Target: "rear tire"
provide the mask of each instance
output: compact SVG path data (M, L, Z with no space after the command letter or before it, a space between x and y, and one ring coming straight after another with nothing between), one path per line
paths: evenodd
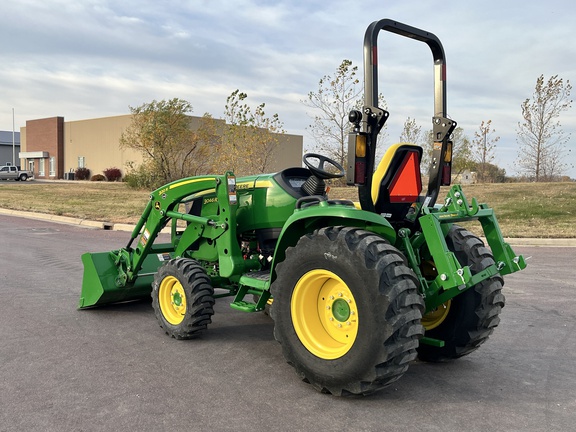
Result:
M499 315L505 304L505 298L501 291L504 283L501 275L495 275L458 295L435 311L425 315L422 320L426 329L425 336L445 341L445 346L441 348L422 344L418 349L418 356L421 360L433 362L449 361L469 354L479 348L490 336L500 321ZM495 263L491 252L478 237L461 227L453 225L448 234L446 240L449 250L453 252L462 266L469 266L473 275L478 273Z
M21 174L19 177L19 180L21 181L25 181L29 178L28 177L26 174Z
M271 313L275 322L274 335L281 345L287 362L295 368L298 375L319 391L336 395L369 394L386 386L400 378L416 355L416 349L423 330L420 321L424 305L417 288L417 279L408 267L402 254L382 238L370 232L351 227L329 227L301 237L296 246L286 251L286 259L276 267L277 277L271 287L273 298Z
M155 314L160 326L170 336L177 339L188 339L196 337L205 331L214 313L213 308L215 301L213 296L214 292L210 279L201 265L195 260L183 258L178 258L166 262L159 270L155 276L152 288L152 304Z

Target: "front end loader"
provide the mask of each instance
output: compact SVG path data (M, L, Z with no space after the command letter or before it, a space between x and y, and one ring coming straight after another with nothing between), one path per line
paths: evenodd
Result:
M525 268L526 262L504 240L492 208L467 199L459 185L452 186L442 204L436 204L441 186L450 186L452 145L450 136L457 124L446 114L446 65L443 47L435 35L385 18L369 25L364 42L364 106L351 112L347 167L319 154L304 154L303 165L275 173L236 178L233 173L187 178L170 183L151 193L149 201L125 248L108 252L83 254L84 274L79 309L150 297L160 328L176 339L192 339L205 331L211 320L217 298L230 297L230 306L240 312L269 311L274 321L274 333L286 358L301 378L318 390L336 395L370 394L399 379L416 357L429 361L443 361L465 356L484 343L497 325L503 304L503 276ZM384 30L428 44L434 58L434 145L427 189L423 191L420 167L422 148L405 142L391 146L376 166L376 140L390 113L377 106L378 85L377 37ZM345 177L348 184L358 187L358 202L334 199L327 194L326 179ZM457 223L478 221L484 231L486 243ZM170 242L157 242L160 231L170 226Z

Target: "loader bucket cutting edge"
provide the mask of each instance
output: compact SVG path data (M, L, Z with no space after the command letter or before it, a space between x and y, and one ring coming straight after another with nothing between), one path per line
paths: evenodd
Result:
M84 266L84 270L81 295L78 307L80 309L133 300L141 299L150 297L153 275L161 264L155 255L150 255L144 262L142 269L140 273L147 275L137 277L136 280L121 287L116 286L116 279L118 275L118 269L113 260L112 255L108 252L103 252L99 253L86 253L82 255L82 261Z

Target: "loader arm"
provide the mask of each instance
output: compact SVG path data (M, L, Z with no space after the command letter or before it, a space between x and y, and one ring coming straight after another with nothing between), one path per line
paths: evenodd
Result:
M109 303L147 297L150 292L150 285L152 277L165 260L180 256L194 243L200 239L216 240L215 260L219 265L220 274L225 277L235 274L240 266L244 267L250 264L242 262L238 243L235 236L237 198L235 176L230 172L220 176L209 176L186 178L166 185L151 193L149 201L133 231L126 247L109 252L99 253L87 253L82 256L85 270L79 307L84 308ZM179 211L179 205L186 199L200 198L206 195L215 196L212 215L200 216ZM162 230L172 220L172 242L156 244L155 241ZM178 219L188 222L182 234L177 235L176 226Z

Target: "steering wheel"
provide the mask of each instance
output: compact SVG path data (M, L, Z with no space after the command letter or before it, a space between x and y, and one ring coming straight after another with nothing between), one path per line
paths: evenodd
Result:
M341 178L345 175L345 171L341 165L335 161L325 156L318 154L312 153L308 153L303 156L303 161L307 168L317 177L321 179ZM330 165L337 169L339 171L335 173L327 171L324 167L325 164ZM310 159L314 160L315 158L318 162L315 166Z

